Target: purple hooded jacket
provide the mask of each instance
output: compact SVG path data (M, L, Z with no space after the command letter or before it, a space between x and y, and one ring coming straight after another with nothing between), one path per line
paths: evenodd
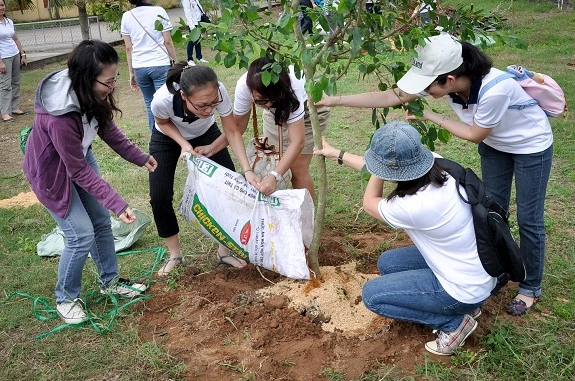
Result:
M35 117L32 131L27 141L23 165L23 169L32 189L41 203L47 208L62 218L66 217L70 208L70 198L72 183L76 184L93 196L105 207L117 215L121 214L128 206L127 202L99 175L89 165L83 152L82 141L84 134L82 119L78 100L72 88L67 69L50 74L40 82L35 99ZM143 166L150 156L143 152L130 141L113 121L104 135L100 128L97 133L103 141L124 159L139 166Z

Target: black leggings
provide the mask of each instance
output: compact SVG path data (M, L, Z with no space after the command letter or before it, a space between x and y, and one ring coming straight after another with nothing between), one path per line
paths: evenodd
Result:
M181 147L173 139L154 129L151 138L149 148L149 153L158 161L158 166L155 171L149 174L150 201L158 234L162 238L167 238L179 233L179 228L176 215L173 207L174 187L174 181L177 164L180 159ZM192 147L209 145L222 134L215 122L205 134L199 137L189 140ZM227 148L226 147L210 157L211 160L235 172L235 168Z

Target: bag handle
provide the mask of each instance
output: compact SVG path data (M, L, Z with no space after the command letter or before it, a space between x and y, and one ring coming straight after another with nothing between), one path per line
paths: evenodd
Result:
M258 122L257 111L255 102L253 103L252 104L252 125L254 132L254 137L257 141L259 137ZM283 134L282 129L280 125L278 125L278 133L279 147L278 156L280 160L281 160L283 149Z

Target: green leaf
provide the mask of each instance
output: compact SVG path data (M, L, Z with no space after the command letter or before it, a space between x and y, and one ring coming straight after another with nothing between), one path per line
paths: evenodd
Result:
M174 43L180 43L184 41L186 41L185 40L182 35L182 33L180 29L176 29L174 28L171 33L171 37Z
M261 77L262 82L266 87L271 83L272 79L272 73L268 71L263 71Z
M314 102L318 102L322 98L323 94L323 90L324 88L321 83L315 83L312 88L311 91L311 95Z
M302 52L302 61L304 65L308 65L312 61L314 53L313 52L311 49L307 49Z
M448 143L451 139L451 133L445 129L441 128L438 132L438 137L440 141L444 143Z
M235 65L236 59L236 54L234 53L229 53L231 54L227 54L224 59L224 66L227 68L229 68Z

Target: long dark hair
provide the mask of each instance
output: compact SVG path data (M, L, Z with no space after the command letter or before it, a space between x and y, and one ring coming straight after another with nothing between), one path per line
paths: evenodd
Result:
M284 68L279 74L279 80L275 83L271 83L267 86L264 85L261 78L262 74L269 66L265 66L276 62L271 58L267 56L256 59L252 62L248 68L246 84L248 88L251 92L256 91L266 99L272 100L275 111L274 117L276 125L282 125L288 121L290 114L299 108L300 103L293 90L288 72Z
M456 69L446 74L439 75L436 80L440 86L446 83L448 74L456 77L463 76L473 79L481 79L487 74L488 74L492 67L492 60L475 46L467 42L461 42L463 63Z
M438 187L442 187L447 180L447 175L442 167L436 161L428 172L422 176L416 179L408 181L398 181L396 187L387 197L388 201L395 197L402 197L416 194L420 190L430 185L431 184Z
M180 90L175 88L174 84L178 84L180 88L184 93L186 97L191 95L196 91L210 85L215 88L219 88L218 78L215 72L211 67L202 65L190 66L185 62L183 61L176 64L168 71L166 82L168 90L171 94L176 94Z
M122 112L117 108L112 92L108 95L106 99L101 99L99 95L94 91L93 87L97 77L101 74L103 67L109 65L118 64L119 60L117 52L110 44L97 40L84 40L71 52L68 61L68 74L71 81L71 85L79 101L82 114L85 114L89 122L93 117L97 120L99 128L105 132L112 120L115 112Z

